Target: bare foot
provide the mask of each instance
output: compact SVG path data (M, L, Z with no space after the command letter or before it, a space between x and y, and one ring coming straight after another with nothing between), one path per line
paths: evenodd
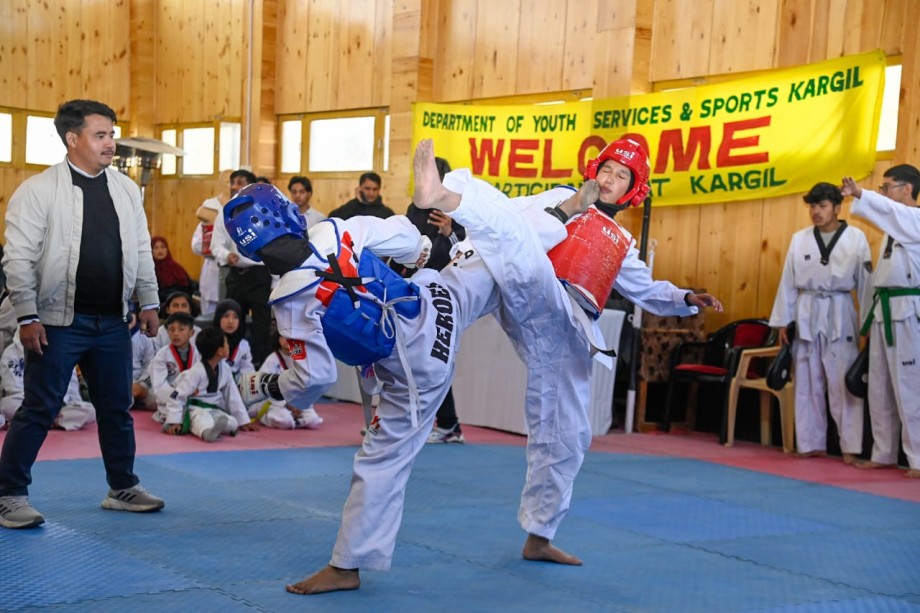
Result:
M857 467L863 469L872 469L891 468L895 466L894 464L888 464L880 463L869 460L858 460L853 465Z
M845 465L854 465L859 461L857 455L848 453L842 453L842 459Z
M287 592L304 595L316 594L335 591L354 590L360 587L359 569L340 569L329 565L307 578L295 584L285 586Z
M529 534L525 543L523 550L523 558L527 560L536 561L545 561L569 565L581 566L584 563L580 559L563 551L552 545L548 539L531 534Z
M600 195L599 186L596 180L589 180L584 182L580 189L572 196L558 206L568 217L584 213L588 210L589 206L597 201Z
M448 190L442 185L435 161L433 143L432 139L423 139L417 145L413 160L414 176L414 182L413 203L420 209L436 208L446 212L454 211L460 203L460 196Z
M905 477L910 478L916 479L920 479L920 469L910 469L905 473Z
M798 457L802 458L821 457L826 457L826 451L818 450L814 450L816 451L804 452L794 454Z

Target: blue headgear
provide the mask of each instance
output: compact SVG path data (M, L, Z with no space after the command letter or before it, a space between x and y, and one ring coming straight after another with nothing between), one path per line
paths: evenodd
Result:
M269 184L253 183L243 188L223 207L223 212L226 230L237 246L240 253L255 261L262 261L256 252L277 238L288 235L300 238L304 236L307 225L297 206L284 197L278 189Z

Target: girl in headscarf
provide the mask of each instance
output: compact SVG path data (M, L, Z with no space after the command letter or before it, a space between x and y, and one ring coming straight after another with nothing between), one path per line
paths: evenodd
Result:
M151 246L157 280L159 288L159 295L161 303L171 293L178 291L191 295L193 289L191 280L188 274L182 266L174 260L170 253L166 239L160 236L151 237Z
M235 381L239 381L241 373L253 373L254 369L251 349L249 343L245 338L245 323L240 305L234 300L228 298L218 303L214 313L213 326L225 332L229 347L229 354L227 360Z

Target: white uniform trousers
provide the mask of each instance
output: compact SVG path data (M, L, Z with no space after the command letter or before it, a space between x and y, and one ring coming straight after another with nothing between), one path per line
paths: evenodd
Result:
M824 334L818 334L813 341L795 340L795 424L797 451L801 453L827 450L827 407L838 429L841 452L858 455L862 450L864 412L862 399L855 397L845 387L845 373L858 354L858 344L844 336L835 341L829 341Z
M408 408L410 404L405 375L392 355L374 366L382 387L376 415L355 458L352 482L330 564L338 568L378 570L389 569L402 516L406 486L415 457L425 446L438 410L451 385L459 342L450 346L446 374L434 384L419 390L418 426L413 428ZM536 234L520 214L512 214L503 196L484 182L471 179L461 186L449 186L480 205L451 214L465 226L469 237L488 265L477 278L455 276L450 265L442 271L438 283L448 290L454 304L455 340L477 318L491 311L497 303L487 307L481 298L495 283L520 296L539 285L541 276L552 269ZM408 357L416 381L434 381L426 372L444 373L445 364L424 353ZM426 268L412 277L420 286L439 273ZM423 289L422 300L430 300L430 295Z
M230 434L236 431L239 427L238 421L233 416L218 409L211 409L196 407L189 407L190 429L192 434L199 438L203 438L203 433L213 427L215 423L215 415L222 413L227 417L226 425L221 432L221 434Z
M920 326L914 317L891 322L894 342L892 347L885 344L884 323L877 318L873 323L871 334L868 388L868 397L873 440L872 461L883 464L897 464L899 430L905 454L912 469L920 469L920 357Z

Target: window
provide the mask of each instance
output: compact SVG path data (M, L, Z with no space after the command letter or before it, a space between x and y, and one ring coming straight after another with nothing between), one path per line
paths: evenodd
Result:
M170 145L182 149L184 153L181 157L181 163L175 155L162 155L160 172L162 176L215 176L218 171L225 169L235 169L240 167L241 143L241 123L237 121L216 121L211 123L159 125L158 130L160 140Z
M300 120L281 121L281 173L299 174L301 167L302 145L302 126L303 122Z
M221 122L220 126L218 162L218 170L231 169L238 169L240 165L241 124L237 122L235 123Z
M204 127L202 128L187 128L182 131L182 148L185 153L182 159L182 175L214 175L214 149L215 131L213 127Z
M12 115L9 113L0 113L0 163L8 163L12 161Z
M26 141L25 160L26 164L32 164L49 166L63 161L66 154L66 148L56 130L53 117L29 115L26 122Z
M901 78L901 64L886 66L885 82L876 151L893 151L896 147L900 88Z
M170 154L163 154L161 162L161 167L160 171L162 175L175 175L177 172L177 156ZM160 139L170 145L177 146L177 129L165 129L161 131Z
M309 146L309 172L360 171L373 169L375 137L375 116L316 120L311 122Z
M320 113L303 116L281 116L280 121L279 151L281 174L307 173L311 174L326 173L349 174L377 169L388 170L389 142L389 116L383 108L356 111Z

